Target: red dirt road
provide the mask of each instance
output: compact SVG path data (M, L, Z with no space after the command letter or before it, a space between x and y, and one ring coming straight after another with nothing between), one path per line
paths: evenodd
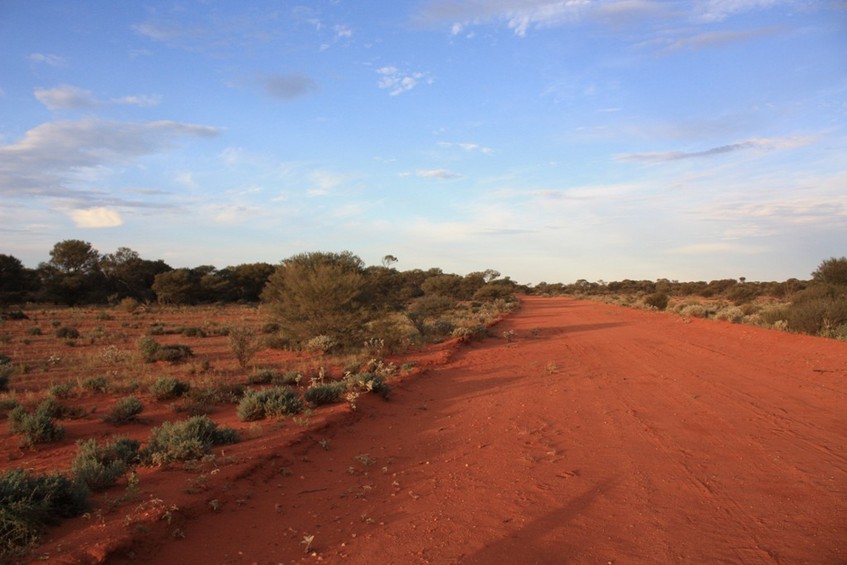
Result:
M237 480L233 496L216 511L194 511L181 529L186 538L158 545L135 544L132 559L116 556L108 562L209 563L552 563L847 563L847 344L835 341L566 299L526 298L521 309L495 328L496 337L461 348L445 363L394 385L393 399L363 398L356 413L339 409L326 426L292 446L276 448L279 453ZM313 535L312 553L304 553L306 535ZM511 342L501 336L509 329L515 333Z

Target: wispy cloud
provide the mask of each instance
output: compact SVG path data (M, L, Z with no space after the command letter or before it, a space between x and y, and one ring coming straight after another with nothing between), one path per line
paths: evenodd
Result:
M445 148L457 148L470 153L477 152L488 155L493 153L493 149L475 143L459 142L439 142L438 145Z
M132 95L106 101L98 100L91 91L70 85L62 85L52 88L36 88L33 95L49 109L54 111L69 110L79 110L92 109L110 104L143 106L141 107L154 106L160 103L160 97L145 95Z
M449 180L462 178L462 175L445 169L427 169L425 170L419 170L415 172L415 175L422 178L432 178L440 180Z
M143 123L116 122L93 119L62 121L44 123L28 131L22 140L15 143L0 146L0 194L7 196L40 196L74 197L82 199L100 198L100 194L93 188L79 188L79 178L93 172L95 177L107 175L112 167L124 165L140 157L166 151L177 139L189 137L209 137L217 135L219 131L216 127L168 121L159 121Z
M66 60L62 57L54 54L32 53L27 58L33 62L46 64L52 66L60 66L64 64Z
M616 160L625 161L664 162L713 157L746 150L761 150L766 151L795 148L810 143L813 138L802 136L779 139L753 139L731 144L709 148L705 150L689 152L683 151L650 152L642 153L629 153L616 156Z
M307 76L299 74L277 74L266 77L262 79L262 84L267 94L275 98L286 100L290 100L310 94L318 90L318 85L314 80Z
M789 5L797 2L794 0L708 0L694 3L695 16L704 21L708 22L721 21L733 15L759 9L766 9L781 5Z
M432 80L428 78L426 74L422 72L412 72L402 71L396 67L392 66L385 66L375 70L380 76L378 83L379 88L389 90L389 95L394 96L398 95L413 89L422 81L431 84Z
M661 37L635 44L634 48L652 48L667 52L677 51L686 49L691 50L715 47L752 40L760 37L778 34L783 32L782 28L773 27L735 31L734 30L694 33L689 30L683 31L676 29L672 30Z
M766 247L753 245L747 245L729 242L711 242L707 243L700 243L681 246L670 248L665 250L665 254L682 255L705 255L730 253L737 254L755 254L767 251Z

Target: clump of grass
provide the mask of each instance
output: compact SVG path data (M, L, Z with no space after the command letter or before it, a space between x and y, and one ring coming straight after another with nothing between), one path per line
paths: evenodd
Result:
M142 461L149 464L160 465L176 461L183 461L199 459L207 453L215 445L235 443L239 440L237 432L229 428L220 428L206 416L194 416L187 420L176 422L165 422L159 427L153 429L147 445L141 454Z
M88 492L84 485L70 480L64 475L57 473L50 475L37 475L23 469L13 469L0 474L0 557L2 562L37 542L47 526L57 523L60 518L79 516L88 509Z
M105 422L117 425L127 423L135 419L136 416L143 412L143 404L135 397L129 396L120 399L115 403L104 418Z
M107 442L101 445L95 439L81 440L77 441L77 453L72 463L71 468L75 481L85 484L91 491L103 490L115 484L132 466L138 462L140 445L138 441L125 438L116 438L111 442Z
M48 398L39 405L34 411L30 412L23 406L17 406L9 412L9 423L11 434L21 434L21 445L27 447L42 443L46 443L60 440L64 437L65 429L54 421L61 409L52 398Z
M162 401L177 398L185 394L191 389L188 383L172 377L159 377L149 388L150 393L159 401Z
M337 402L341 399L341 395L345 391L346 387L343 382L335 382L331 383L324 383L318 384L307 389L304 395L304 399L309 403L317 406Z
M282 386L258 391L248 391L241 400L237 408L237 414L240 421L252 421L262 419L268 416L272 417L297 414L303 410L303 403L299 396L288 387Z
M248 376L247 383L251 385L256 385L269 384L279 378L281 376L274 371L269 369L255 369L252 374Z
M68 398L71 394L75 388L74 383L68 382L59 383L52 385L49 389L49 394L56 398Z

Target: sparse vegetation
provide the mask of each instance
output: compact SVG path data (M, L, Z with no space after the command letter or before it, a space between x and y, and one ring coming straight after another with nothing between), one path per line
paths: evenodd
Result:
M140 400L133 396L129 396L120 399L115 403L104 418L105 422L117 425L127 423L133 420L143 412L143 405Z
M156 400L161 401L177 398L185 394L191 389L188 383L172 377L160 377L150 385L149 390Z
M304 399L311 404L318 406L340 401L342 394L346 388L345 384L341 382L333 382L331 383L324 383L316 384L307 389L304 395Z
M11 433L21 435L21 445L27 447L60 440L64 437L65 431L63 427L55 423L55 419L60 410L53 399L49 398L44 401L34 410L30 412L23 406L17 406L9 412L9 424Z
M237 327L230 330L228 337L230 348L235 356L241 368L246 368L255 355L261 348L262 342L258 337L255 331L248 327Z
M298 394L285 385L257 391L249 391L243 396L237 407L237 414L240 421L252 421L262 419L269 416L274 417L297 414L303 410L303 403Z

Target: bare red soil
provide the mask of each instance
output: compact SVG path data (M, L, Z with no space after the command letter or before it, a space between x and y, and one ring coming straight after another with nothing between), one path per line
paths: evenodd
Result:
M847 563L847 343L561 298L525 298L520 309L496 327L494 337L455 349L448 344L417 358L421 372L393 382L391 401L362 396L355 411L343 404L317 411L307 426L262 422L262 429L238 422L230 410L211 415L217 422L239 428L247 440L216 452L216 458L193 468L140 469L140 495L114 510L67 521L32 556L54 563L398 563ZM123 485L109 496L121 496Z

